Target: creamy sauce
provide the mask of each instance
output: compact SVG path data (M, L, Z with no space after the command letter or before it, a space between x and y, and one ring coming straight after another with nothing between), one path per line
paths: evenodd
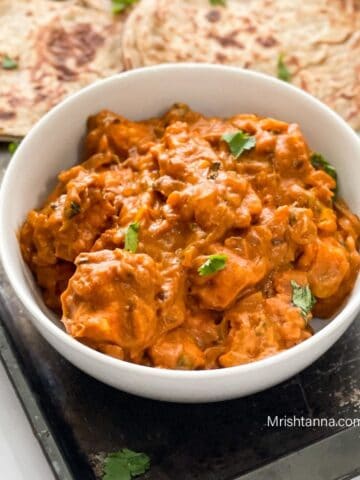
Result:
M207 118L182 105L175 105L164 117L142 122L131 122L111 112L103 111L89 119L84 152L85 162L59 174L59 184L41 209L31 211L21 229L20 240L23 255L34 274L49 307L62 313L62 320L69 334L93 348L118 358L151 366L176 369L197 369L227 367L257 360L298 344L313 335L309 324L312 314L325 318L335 313L353 287L359 267L358 241L359 221L341 200L334 200L335 180L322 170L315 169L310 162L311 152L297 125L251 115L237 115L229 119ZM255 138L256 145L235 158L222 136L240 130ZM317 302L311 313L305 314L293 303L292 281L301 287L309 286ZM226 255L226 265L220 270L201 277L198 270L211 255ZM138 226L136 252L124 250L127 228L135 222Z

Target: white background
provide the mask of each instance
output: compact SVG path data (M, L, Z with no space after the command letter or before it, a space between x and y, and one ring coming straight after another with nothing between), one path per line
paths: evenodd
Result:
M55 480L52 472L34 435L4 368L0 361L0 476L1 480Z

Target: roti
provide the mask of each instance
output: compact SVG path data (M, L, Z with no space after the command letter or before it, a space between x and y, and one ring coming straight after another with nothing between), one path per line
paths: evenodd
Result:
M111 14L111 0L0 0L0 139L23 137L40 117L65 97L96 80L127 69L162 63L191 61L227 64L255 70L276 76L278 57L282 54L287 68L291 74L291 82L316 96L344 117L355 129L360 130L360 0L227 0L226 6L212 6L208 0L141 0L128 16ZM1 68L1 62L6 56L15 61L18 68L10 69Z
M15 61L18 68L8 69L0 68L0 138L5 139L24 136L40 117L65 97L97 79L122 71L121 48L121 35L124 16L114 16L111 12L109 0L68 0L62 1L44 0L0 0L0 63L6 56Z
M227 64L255 70L276 76L278 59L282 54L286 66L291 75L291 82L316 96L340 114L356 129L360 130L360 0L262 0L227 0L226 6L213 7L208 0L142 0L129 16L124 27L122 50L124 67L128 69L161 63L194 61Z

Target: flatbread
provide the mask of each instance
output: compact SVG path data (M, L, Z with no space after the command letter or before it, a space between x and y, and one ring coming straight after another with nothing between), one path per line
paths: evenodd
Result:
M122 47L124 65L126 69L162 63L189 61L219 63L257 70L272 75L277 75L277 59L282 52L285 62L292 75L292 83L315 95L344 117L356 130L360 128L360 0L227 0L226 7L213 7L208 0L142 0L129 16L124 27Z
M111 14L110 2L106 0L0 0L0 61L6 55L18 62L18 68L13 70L0 69L0 139L24 136L39 118L66 96L100 78L105 77L123 70L121 52L121 39L124 16Z

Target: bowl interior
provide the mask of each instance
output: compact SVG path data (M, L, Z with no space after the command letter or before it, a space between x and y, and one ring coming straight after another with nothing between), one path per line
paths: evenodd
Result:
M13 159L5 177L0 198L0 249L5 268L19 296L35 317L41 311L59 325L58 320L44 305L32 277L22 261L17 242L17 232L28 211L39 205L55 183L57 174L78 162L87 117L103 109L109 109L131 119L138 120L161 114L175 102L185 102L194 109L208 115L227 116L239 113L254 113L300 124L302 130L311 148L322 153L337 169L340 181L340 191L354 212L360 213L360 190L356 182L360 175L360 141L343 120L322 104L298 89L272 78L260 74L227 67L203 65L180 65L141 69L107 79L89 87L69 98L43 118L21 144ZM360 285L358 281L347 303L358 302Z

